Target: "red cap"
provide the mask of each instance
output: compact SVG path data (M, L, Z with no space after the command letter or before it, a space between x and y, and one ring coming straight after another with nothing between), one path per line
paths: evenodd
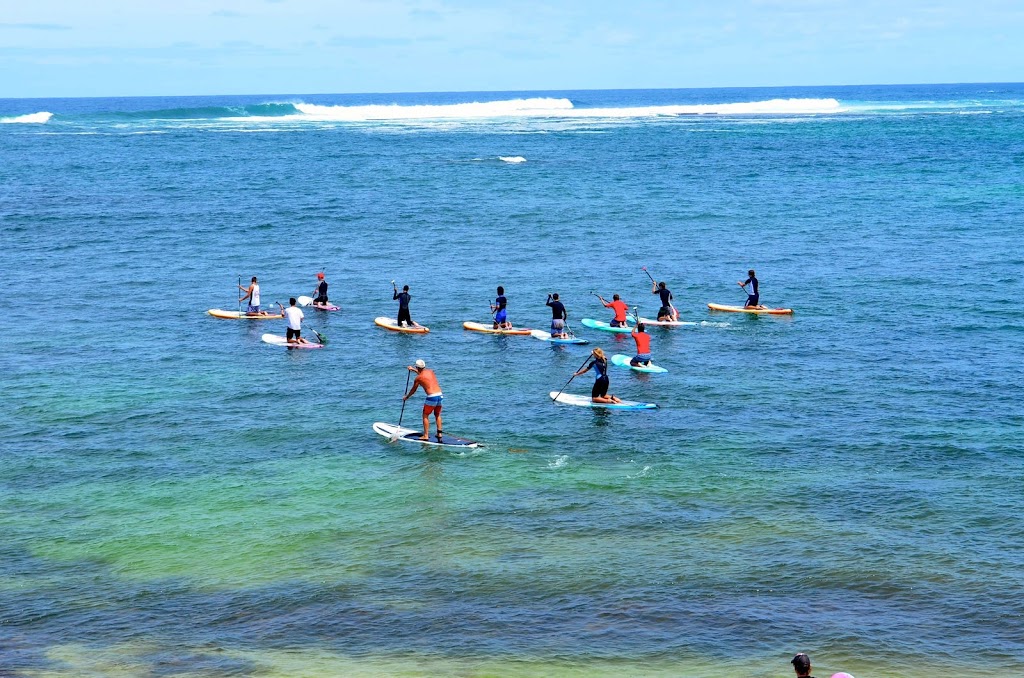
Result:
M324 273L320 272L318 273L317 274L317 278L320 279L324 279L325 276Z

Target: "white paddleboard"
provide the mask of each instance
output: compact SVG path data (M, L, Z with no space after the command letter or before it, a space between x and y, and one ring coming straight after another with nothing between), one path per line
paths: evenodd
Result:
M540 330L534 330L529 334L534 338L547 342L565 344L585 344L589 343L588 340L572 336L569 338L553 338L550 332Z
M668 327L691 326L695 326L699 324L694 321L662 321L642 317L638 320L646 325Z
M459 437L446 434L442 434L440 442L436 436L426 440L421 440L422 431L407 428L383 422L375 422L372 429L382 436L390 439L397 434L396 440L400 440L419 443L425 445L441 447L475 448L480 447L480 443Z
M295 348L308 349L323 348L324 344L309 342L311 343L299 343L291 342L290 344L284 336L267 333L261 336L263 342L273 345L286 347L290 349Z
M610 358L610 362L615 366L627 368L640 372L651 373L667 373L667 369L653 364L653 362L646 366L638 365L636 366L630 365L631 357L623 354L615 354Z
M557 402L565 404L585 407L626 410L654 409L658 407L655 403L644 403L629 401L624 401L620 403L594 403L589 396L565 393L560 394L555 391L549 392L549 397Z

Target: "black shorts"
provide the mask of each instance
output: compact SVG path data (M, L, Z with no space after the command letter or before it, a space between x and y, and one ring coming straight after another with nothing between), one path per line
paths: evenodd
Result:
M610 384L607 374L596 379L592 389L592 398L597 397L606 397Z
M627 321L623 321L615 320L613 319L610 323L611 328L612 327L623 327L627 326Z
M301 330L295 330L291 328L287 328L286 335L286 340L290 340L294 338L299 339L301 335Z
M673 317L673 310L669 307L664 306L659 309L657 318L668 317Z
M397 320L397 324L400 325L404 322L410 326L414 325L411 319L410 313L408 308L400 308L398 312Z
M759 305L759 295L755 294L749 295L746 303L746 307L755 307Z
M322 297L318 296L318 297L314 299L313 303L315 304L322 305L328 305L328 298L324 296Z

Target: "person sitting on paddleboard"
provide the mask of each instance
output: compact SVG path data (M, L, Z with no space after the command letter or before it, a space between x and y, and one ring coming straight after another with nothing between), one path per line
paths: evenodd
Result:
M657 320L662 322L667 321L676 321L678 317L677 313L672 304L673 297L672 292L668 290L665 282L656 283L652 282L652 294L658 294L661 299L661 307L658 312Z
M759 285L753 268L748 271L748 277L746 281L738 281L737 284L747 292L748 297L744 307L747 308L754 308L759 306ZM747 291L746 288L746 284L751 284L751 290Z
M443 395L434 371L426 367L425 361L418 359L414 366L407 366L408 370L416 372L417 375L409 392L402 398L407 401L421 385L426 395L422 412L422 419L423 433L418 439L423 440L429 440L429 415L433 414L435 421L436 435L438 442L441 442L443 432L441 415Z
M314 296L313 304L318 305L325 306L329 304L328 297L328 284L325 280L325 275L322 271L317 273L318 284L314 290L313 294Z
M248 301L246 315L266 315L269 313L260 310L260 290L256 276L252 276L250 287L246 288L238 285L238 288L246 293L243 297L239 299L239 302Z
M411 298L408 285L404 285L401 294L398 291L393 281L394 291L393 299L399 301L399 307L397 319L398 326L402 326L404 322L409 326L420 326L411 319L409 308L409 303Z
M611 308L615 311L613 319L610 323L610 327L625 327L627 324L627 317L628 307L626 303L621 300L619 294L613 294L613 302L607 302L601 295L597 295L602 304L607 308Z
M651 361L651 350L650 348L651 336L645 332L645 327L644 323L638 323L631 334L636 344L637 350L637 355L632 358L630 362L630 366L649 366Z
M610 385L610 381L608 375L608 362L603 350L599 348L595 348L592 352L593 360L584 368L574 374L574 376L579 376L594 368L595 370L595 381L592 391L592 402L605 404L622 403L621 399L614 395L608 395L608 390Z
M507 300L504 294L504 288L498 285L497 290L498 295L494 302L491 306L491 310L494 314L493 329L512 329L512 323L507 320Z
M279 302L278 304L281 308L281 312L287 321L286 339L288 343L309 343L307 340L301 337L301 327L304 314L300 308L296 306L296 300L294 297L289 299L290 305L286 310Z
M565 329L565 322L567 319L567 313L564 305L560 302L558 293L548 294L546 305L551 308L552 312L551 330L550 333L552 338L570 338Z

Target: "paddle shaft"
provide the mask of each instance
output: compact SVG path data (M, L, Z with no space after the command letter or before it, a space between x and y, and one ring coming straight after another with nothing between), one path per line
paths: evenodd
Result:
M238 298L238 310L239 316L241 313L241 298ZM241 277L239 273L238 278L238 288L241 288ZM237 298L237 294L236 292L236 296Z
M578 370L584 368L582 367L586 365L587 361L591 359L592 355L588 355L581 365L574 373L562 388L556 395L552 400L554 402L557 398L569 385L575 377Z
M407 379L404 392L403 390L403 400L400 415L398 422L398 427L401 427L402 420L404 416L404 412L406 401L404 396L408 391L409 382L411 378L411 371L407 371Z

